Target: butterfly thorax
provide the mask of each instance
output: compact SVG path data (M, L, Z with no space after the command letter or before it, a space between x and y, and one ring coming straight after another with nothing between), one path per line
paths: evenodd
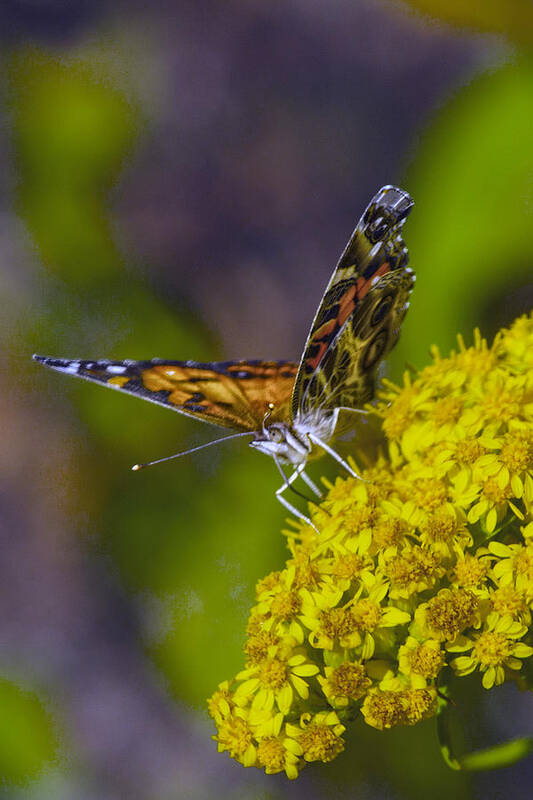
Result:
M313 444L309 437L309 433L324 441L329 442L333 437L337 421L337 411L327 411L316 409L312 412L297 415L291 423L281 421L263 425L262 431L256 433L256 438L249 444L254 448L277 459L282 463L297 466L307 461L312 454Z

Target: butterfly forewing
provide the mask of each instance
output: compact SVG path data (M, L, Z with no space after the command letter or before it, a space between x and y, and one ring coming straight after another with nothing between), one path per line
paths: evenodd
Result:
M293 361L239 361L203 363L190 361L170 361L159 359L143 361L95 361L55 359L35 355L35 359L56 370L97 382L140 397L209 423L232 429L255 431L260 430L266 413L270 412L270 403L275 408L271 415L273 420L287 420L297 366Z
M329 368L338 367L340 371L337 382L351 369L352 378L361 367L361 354L355 345L350 348L351 354L350 367L346 362L346 354L342 365L338 354L329 353L332 348L336 349L339 334L349 319L356 319L360 312L360 307L370 290L388 274L394 271L404 271L408 261L408 253L400 233L401 227L413 205L410 196L402 190L391 186L385 186L375 195L360 220L341 257L327 287L314 319L306 342L294 388L291 406L293 418L308 409L316 399L318 385L323 386L320 394L323 401L325 388L322 373L327 353ZM361 376L361 384L371 385L371 376ZM351 326L343 334L342 341L346 343ZM361 391L362 403L366 397L362 387ZM391 348L391 344L383 350L382 356ZM343 346L343 355L347 352ZM315 388L310 387L311 381Z

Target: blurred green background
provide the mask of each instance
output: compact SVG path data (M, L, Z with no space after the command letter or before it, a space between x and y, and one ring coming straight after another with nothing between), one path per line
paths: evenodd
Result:
M234 442L135 474L130 466L207 442L219 432L149 404L44 370L30 360L31 353L80 358L298 358L312 317L337 258L366 203L381 185L394 182L411 192L416 205L404 231L418 281L400 343L386 365L386 375L399 380L407 362L423 367L431 343L448 350L460 330L468 340L477 325L487 337L532 306L530 238L533 209L533 27L531 5L525 0L496 0L466 12L463 4L428 0L409 3L347 0L286 0L278 4L234 2L137 2L70 0L9 0L1 5L0 240L3 360L0 400L3 421L0 460L2 563L0 797L105 800L344 798L503 797L530 798L533 764L473 778L450 772L441 761L433 722L384 734L356 724L348 737L347 752L331 765L308 767L295 784L238 766L216 751L204 698L242 667L244 630L256 580L284 563L284 512L272 494L280 481L271 462ZM529 732L533 703L505 687L486 696L473 681L461 704L474 746Z

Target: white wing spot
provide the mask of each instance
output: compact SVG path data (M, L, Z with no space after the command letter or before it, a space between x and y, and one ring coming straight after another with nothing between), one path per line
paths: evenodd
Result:
M113 374L122 374L127 371L127 367L119 365L109 365L105 368L107 372Z
M68 365L64 367L64 371L70 374L76 375L79 371L81 367L81 365L80 361L73 361L68 364Z

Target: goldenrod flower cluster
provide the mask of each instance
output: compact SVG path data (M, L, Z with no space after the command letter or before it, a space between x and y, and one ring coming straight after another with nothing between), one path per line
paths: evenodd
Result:
M529 687L525 667L533 652L531 625L533 601L533 523L530 516L533 499L533 316L519 318L510 329L499 332L491 348L476 331L474 345L467 348L460 337L458 351L443 359L435 348L432 363L413 378L406 374L402 388L387 382L372 413L379 415L388 441L387 454L361 472L363 479L337 478L319 507L310 512L318 532L303 523L287 535L290 555L284 569L265 576L257 585L257 601L250 615L245 648L246 666L233 680L221 684L208 703L216 724L218 748L243 764L295 778L306 762L333 760L343 749L344 726L361 712L366 723L378 729L414 724L437 713L437 695L451 670L459 677L477 671L486 690L513 677Z

